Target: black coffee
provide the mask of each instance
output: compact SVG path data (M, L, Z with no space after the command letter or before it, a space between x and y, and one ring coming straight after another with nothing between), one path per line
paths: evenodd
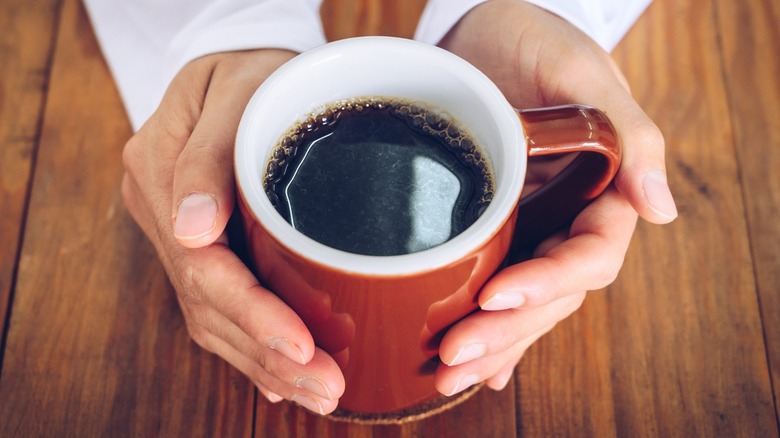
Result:
M414 103L388 98L367 98L337 102L292 128L281 139L268 163L264 181L267 194L277 210L293 227L315 240L334 248L357 254L385 256L418 252L446 242L473 224L489 204L493 194L493 179L489 164L470 136L451 118Z

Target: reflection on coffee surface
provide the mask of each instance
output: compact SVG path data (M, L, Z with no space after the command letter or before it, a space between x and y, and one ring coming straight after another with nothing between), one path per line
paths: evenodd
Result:
M413 253L439 245L455 237L476 221L492 199L494 188L491 166L473 138L448 115L428 108L423 104L392 98L362 98L336 102L323 108L290 129L280 140L268 162L264 182L267 195L277 210L293 227L316 241L337 249L358 254L384 256Z

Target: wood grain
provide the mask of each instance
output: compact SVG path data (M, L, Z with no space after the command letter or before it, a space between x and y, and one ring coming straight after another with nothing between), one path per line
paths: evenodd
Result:
M777 436L757 299L741 191L727 93L721 69L720 47L712 2L656 1L613 54L632 85L636 98L666 134L670 182L680 207L680 217L673 225L662 227L640 223L618 281L601 294L591 294L585 306L530 350L518 370L521 436Z
M79 0L3 0L0 4L0 238L0 310L6 332L0 378L0 437L33 436L334 436L338 437L541 436L778 436L780 360L780 228L775 216L780 209L780 88L776 85L780 72L780 4L772 0L702 0L691 2L656 0L613 54L632 85L635 97L666 134L668 175L682 215L672 226L639 225L618 281L604 291L591 293L582 309L560 324L527 352L508 388L500 393L484 389L473 398L443 415L401 426L361 426L329 421L288 403L268 404L240 374L190 341L170 286L152 248L125 211L118 191L122 173L120 150L132 132ZM378 34L411 36L425 0L326 0L321 10L329 39Z
M379 35L405 37L412 37L427 0L401 0L393 1L371 0L325 0L321 7L321 14L326 37L330 41L351 37L373 35Z
M9 305L24 222L29 185L41 122L41 110L45 101L49 72L49 66L53 50L59 0L38 1L31 4L25 0L5 0L0 3L0 96L0 317L5 318ZM0 328L0 340L5 338L5 325ZM0 350L0 363L3 354Z
M611 371L618 435L635 435L652 431L662 436L775 436L777 432L756 288L746 224L729 104L722 69L719 25L714 19L714 1L686 2L660 1L655 2L615 55L633 85L635 96L666 135L668 175L680 209L680 217L672 226L660 227L643 224L639 227L620 279L611 289L604 311L611 315L609 336L613 367Z
M302 408L286 403L271 405L260 397L258 405L256 436L293 437L306 436L329 437L427 437L486 436L507 437L515 435L516 428L514 407L514 396L511 386L506 391L496 392L483 388L470 399L446 412L423 420L400 425L366 426L334 421L314 415Z
M172 292L153 250L125 212L118 189L122 174L121 148L132 132L79 0L65 0L61 16L30 207L0 385L0 436L246 436L251 434L253 390L243 377L220 360L197 348L189 339Z
M734 131L733 136L745 205L754 268L770 368L773 383L776 414L780 425L780 352L780 250L780 222L777 217L780 210L780 52L780 3L773 1L734 2L718 0L715 4L715 16L718 27L722 59L722 68Z

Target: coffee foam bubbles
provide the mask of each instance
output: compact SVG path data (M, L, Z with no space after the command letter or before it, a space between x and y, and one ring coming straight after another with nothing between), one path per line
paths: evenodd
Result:
M481 203L487 206L493 198L495 184L492 168L485 153L475 141L473 135L447 112L422 102L396 97L375 96L344 99L320 106L301 118L281 136L269 159L263 179L266 192L272 203L276 205L277 199L270 186L283 177L289 164L307 135L322 129L328 129L337 123L342 114L352 112L360 113L367 109L386 110L402 119L419 131L442 140L469 166L479 169L484 181L482 189Z

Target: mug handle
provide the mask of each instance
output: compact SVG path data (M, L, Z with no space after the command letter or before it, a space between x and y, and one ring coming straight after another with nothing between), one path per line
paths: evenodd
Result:
M524 129L529 157L538 157L568 153L580 153L577 157L557 175L541 187L519 201L514 250L530 250L544 239L567 224L594 199L604 191L614 178L619 168L622 153L618 136L612 124L605 114L596 108L582 105L567 105L539 109L519 110L518 114Z

